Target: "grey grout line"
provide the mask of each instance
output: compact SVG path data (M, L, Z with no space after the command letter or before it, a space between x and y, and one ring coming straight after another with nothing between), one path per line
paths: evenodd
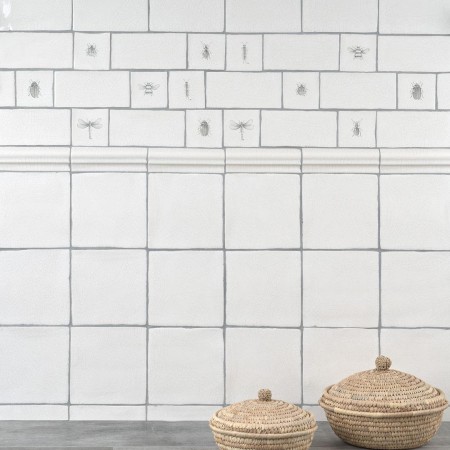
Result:
M227 392L227 385L226 381L227 367L226 363L227 351L227 299L227 271L226 232L226 197L225 199L226 191L226 173L223 174L222 199L222 230L223 264L223 347L224 350L223 355L223 405L226 406ZM224 164L226 167L227 155L226 148L224 148ZM224 130L222 130L222 146L224 146L225 134ZM222 111L222 123L224 123L224 111ZM224 0L224 1L226 5L226 0Z
M150 252L146 251L146 308L145 312L146 316L146 359L146 372L145 376L146 380L146 397L145 420L148 421L148 413L149 393L149 328L149 303L150 299L149 294L149 258ZM146 175L146 247L148 247L149 241L149 181L150 175ZM147 147L147 167L148 165L148 160L149 150Z
M300 251L300 256L300 366L301 388L301 404L304 400L304 329L304 256L304 251ZM300 246L302 249L304 244L303 241L303 175L301 171L299 176L300 186L300 196L299 200L300 204L300 210L299 214L300 218L299 222L300 242ZM303 163L303 147L300 150L300 169L302 169Z
M378 227L377 231L378 249L378 352L381 356L381 338L382 316L382 290L382 263L381 240L381 195L380 197L381 189L381 177L379 172L377 179L377 215ZM379 152L379 163L381 168L381 152Z
M69 329L68 327L69 336L68 369L68 420L70 420L71 390L71 376L72 354L71 350L72 344L73 307L72 284L72 260L73 230L73 199L72 172L70 169L69 182L69 241L70 245L69 254L69 313ZM69 154L69 168L72 169L72 147L70 147ZM72 141L72 110L70 113L70 135Z

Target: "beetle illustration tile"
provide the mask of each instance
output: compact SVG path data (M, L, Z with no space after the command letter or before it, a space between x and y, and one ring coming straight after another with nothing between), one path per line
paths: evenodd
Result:
M222 147L222 110L190 110L186 112L186 131L187 147L216 148Z
M95 70L108 70L110 67L110 33L75 33L74 42L74 69Z
M188 34L188 68L191 69L219 70L224 70L225 62L225 35L221 34Z
M17 106L34 107L53 106L53 71L18 71L16 75Z
M398 74L398 109L435 109L436 89L436 74Z
M168 76L167 72L131 72L131 104L133 108L166 108L168 103L167 96L167 80Z
M227 58L226 56L227 65L226 69L236 71L257 71L262 70L262 35L248 35L227 35L227 43L226 47L227 51Z
M289 109L319 109L319 72L283 72L283 107Z
M108 120L108 109L88 109L84 110L80 109L73 109L72 116L72 144L78 146L108 146L108 131L109 127Z
M339 111L339 147L375 147L375 132L376 112L372 111Z

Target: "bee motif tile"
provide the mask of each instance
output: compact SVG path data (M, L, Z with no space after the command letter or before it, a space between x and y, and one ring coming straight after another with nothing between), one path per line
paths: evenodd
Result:
M186 112L186 133L187 147L216 148L222 147L222 110L190 110Z
M224 143L226 147L258 147L260 142L260 110L224 110Z
M227 55L226 62L226 70L239 71L257 71L262 70L262 35L227 35L227 42L226 51Z
M377 48L377 39L376 35L350 34L341 34L340 55L340 71L353 71L370 72L376 70Z
M398 74L398 109L435 109L436 87L436 74Z
M75 146L108 146L108 141L109 119L107 109L72 109L72 144Z
M318 109L319 105L319 72L283 72L283 107L287 109Z
M185 109L196 108L205 108L205 89L204 72L200 71L174 71L169 73L169 108L181 108Z
M74 38L74 69L93 70L108 70L110 67L110 33L75 33Z
M53 106L53 71L18 71L16 74L16 86L17 106L34 107Z
M133 108L166 108L168 104L167 93L167 82L168 76L167 72L131 72L131 104Z
M375 134L376 112L372 111L339 111L339 125L338 130L339 140L338 147L375 147Z
M219 34L190 34L188 37L188 65L189 69L222 70L224 70L225 62L225 35Z

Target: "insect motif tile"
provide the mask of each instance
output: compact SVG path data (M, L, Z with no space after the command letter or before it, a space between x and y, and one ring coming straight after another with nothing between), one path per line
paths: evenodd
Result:
M319 73L315 72L283 72L283 107L289 109L318 109L319 105Z
M172 71L169 75L169 108L184 108L188 109L193 108L205 108L205 89L204 72L200 71Z
M133 108L166 108L168 103L167 94L167 80L168 76L167 72L131 72L131 103Z
M435 109L436 74L398 74L398 109Z
M222 110L190 110L186 112L186 133L187 147L218 148L222 147Z
M227 65L226 69L234 71L257 71L262 70L262 35L227 35L227 44L226 51L227 55L226 59Z
M95 70L108 70L110 67L110 33L75 33L74 42L74 69Z
M376 111L340 111L338 119L339 121L338 133L339 137L339 147L375 147L375 135Z
M224 143L226 147L258 147L260 139L260 110L224 110Z
M53 106L53 71L18 71L16 74L16 84L17 106L36 107Z
M353 34L341 34L340 55L340 71L355 71L368 72L376 70L377 46L377 36L373 35Z
M108 113L108 109L72 109L72 144L75 146L108 146L108 132L109 126Z
M188 65L189 69L224 70L225 62L225 35L221 34L190 34L188 37Z

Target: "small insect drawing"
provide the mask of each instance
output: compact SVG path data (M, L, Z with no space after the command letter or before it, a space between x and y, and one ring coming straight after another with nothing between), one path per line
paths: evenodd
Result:
M101 123L102 118L99 118L94 121L87 121L87 122L81 119L78 120L77 128L84 129L88 128L89 132L89 139L92 139L92 128L96 129L100 129L103 125Z
M28 88L28 95L34 98L36 98L40 97L41 93L41 89L40 86L39 81L30 81L30 84Z
M357 47L349 47L348 50L349 52L353 53L354 59L363 59L363 55L367 53L367 52L371 50L368 48L363 48L359 46L355 46Z
M248 63L248 48L246 43L243 44L241 49L242 53L242 59L243 63L249 64Z
M145 82L144 84L140 84L139 87L142 90L144 90L144 95L153 95L154 91L158 89L160 85L152 82Z
M412 84L411 91L411 97L415 100L422 100L423 98L423 90L422 83L418 83L416 82Z
M96 57L97 55L97 49L96 44L89 44L87 45L86 54L91 57Z
M230 129L235 130L239 130L241 135L241 139L243 142L244 138L244 130L252 130L253 128L253 120L251 119L245 122L241 121L236 122L234 121L230 121Z
M202 43L202 52L201 54L203 59L208 60L211 58L211 52L209 44Z
M360 122L362 121L361 119L358 121L353 121L353 127L352 129L353 137L361 137L362 135L361 127L360 126Z
M191 100L190 95L190 86L188 81L185 81L184 84L184 90L186 99Z
M208 120L202 120L199 125L198 130L199 134L204 137L210 135L210 125Z
M297 83L296 92L297 95L302 96L306 96L307 92L307 90L306 85L301 83Z

